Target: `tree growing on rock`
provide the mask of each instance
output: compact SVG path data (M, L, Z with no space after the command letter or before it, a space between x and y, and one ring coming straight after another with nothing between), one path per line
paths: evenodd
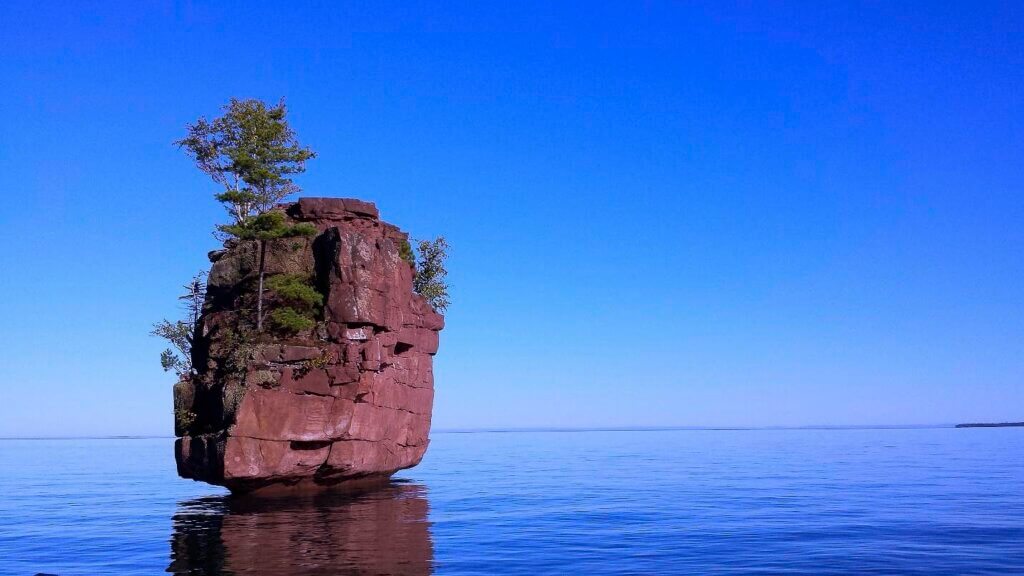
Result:
M312 279L299 274L282 274L270 277L268 284L271 290L284 305L280 306L271 313L271 319L275 327L283 331L292 333L310 329L316 324L315 317L320 311L323 305L324 296L314 288Z
M181 378L189 377L193 372L191 357L191 351L194 340L194 332L202 311L206 292L205 273L201 272L193 277L191 281L184 286L185 292L177 298L183 302L186 313L185 319L172 322L166 319L154 324L151 335L162 337L170 342L172 347L164 350L161 354L161 365L165 371L173 371Z
M317 229L310 223L302 223L291 225L287 224L284 214L278 211L270 211L255 216L249 219L246 224L227 225L218 227L223 231L235 237L245 240L256 240L259 244L259 258L256 321L256 329L258 333L263 331L263 324L265 316L263 308L265 285L265 270L267 242L279 238L316 235Z
M216 226L220 233L243 240L256 240L259 244L259 262L256 318L256 331L262 333L264 317L263 305L267 241L283 237L315 234L316 230L310 225L287 226L283 215L274 211L275 206L286 197L299 191L291 176L305 171L305 162L317 156L310 148L300 145L286 118L287 111L283 100L273 107L255 99L232 99L223 109L225 114L209 122L204 116L189 126L186 137L174 143L194 159L197 167L224 188L216 197L225 207L233 219L233 223Z
M445 265L449 246L444 236L439 236L433 240L420 240L417 245L419 256L416 260L416 267L414 279L414 291L425 297L432 307L439 312L444 313L449 303L448 285L446 280L447 272Z

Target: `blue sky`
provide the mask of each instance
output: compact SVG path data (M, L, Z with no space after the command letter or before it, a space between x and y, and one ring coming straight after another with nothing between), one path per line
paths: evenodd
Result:
M177 313L174 296L217 244L209 232L225 215L212 197L214 186L171 144L198 115L214 115L229 97L287 98L294 128L320 155L299 182L307 195L357 197L376 201L384 218L421 237L445 234L453 247L450 262L453 301L436 366L435 428L570 426L915 424L1024 419L1024 11L1016 2L790 3L392 3L294 2L69 3L14 0L0 8L0 241L0 394L0 436L170 434L172 377L158 368L161 342L147 335L151 322Z

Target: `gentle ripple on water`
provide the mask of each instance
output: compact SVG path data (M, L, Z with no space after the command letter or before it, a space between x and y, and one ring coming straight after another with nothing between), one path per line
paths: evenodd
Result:
M436 433L426 460L385 489L353 497L324 497L254 503L229 498L219 489L175 478L170 440L4 440L0 448L0 574L262 574L1024 574L1024 429L892 429L888 430L811 430L471 433Z

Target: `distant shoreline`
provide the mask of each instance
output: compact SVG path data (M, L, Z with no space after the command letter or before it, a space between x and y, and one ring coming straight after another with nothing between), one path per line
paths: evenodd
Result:
M1007 422L1003 423L969 423L957 424L955 428L986 428L1009 427L1024 427L1024 422Z

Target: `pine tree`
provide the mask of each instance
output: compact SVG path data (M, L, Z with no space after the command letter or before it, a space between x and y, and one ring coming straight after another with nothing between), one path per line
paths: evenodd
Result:
M175 143L194 159L198 168L224 188L216 197L225 207L233 219L233 223L216 226L220 233L243 239L256 239L259 244L259 263L256 320L257 332L263 332L263 306L267 241L275 238L315 234L311 225L286 226L282 214L271 211L284 198L301 190L290 177L305 171L305 162L317 156L312 150L299 144L286 118L287 111L283 100L271 107L256 99L232 99L223 109L224 115L211 121L203 117L189 126L187 136Z

